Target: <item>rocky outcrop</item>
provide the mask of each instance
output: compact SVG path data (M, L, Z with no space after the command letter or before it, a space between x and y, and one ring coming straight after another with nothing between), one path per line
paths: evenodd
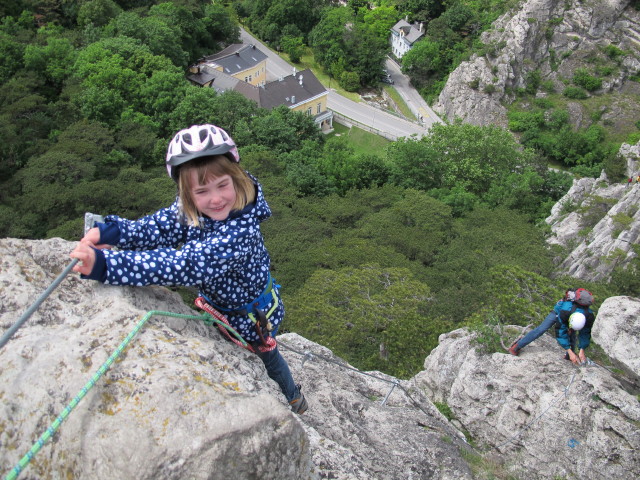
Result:
M638 352L638 339L640 339L640 299L622 296L607 298L598 309L598 328L593 330L593 338L607 353L610 358L625 369L633 374L636 378L640 379L640 356Z
M501 457L509 473L521 478L536 479L563 478L587 478L591 480L636 479L640 474L640 457L636 454L640 446L640 404L636 396L626 391L608 370L595 364L578 368L563 358L564 352L550 335L544 335L521 351L518 357L504 353L481 354L468 330L461 329L441 336L439 344L425 361L425 370L416 376L415 381L435 401L445 402L451 409L457 425L467 430L477 443ZM594 327L598 331L604 323L599 314ZM633 356L638 357L637 347Z
M7 470L16 465L124 339L149 311L172 312L171 317L156 313L64 421L58 432L35 456L24 472L24 478L175 479L320 479L472 479L471 471L461 454L470 447L414 384L373 372L366 376L355 371L326 349L294 334L281 335L283 353L306 394L311 409L300 418L291 413L276 384L269 379L259 358L222 339L217 331L197 320L172 315L196 316L177 294L161 287L132 288L105 286L70 274L5 346L0 351L0 463ZM0 239L0 328L7 330L70 262L68 255L74 244L58 239L31 241Z
M558 259L558 273L567 274L581 279L598 281L607 279L616 266L625 267L637 254L633 247L638 245L640 237L640 183L636 182L629 184L625 181L620 183L610 183L603 172L599 179L585 178L575 180L570 190L552 209L546 223L551 226L552 234L548 239L549 244L561 246L561 255ZM640 142L634 146L623 144L619 152L625 156L629 175L637 175L637 163L640 156Z
M588 65L595 57L607 61L601 47L613 45L626 52L617 71L606 78L599 93L614 92L622 95L611 99L610 106L602 119L614 125L618 122L626 122L640 115L640 103L637 99L640 91L636 82L629 82L629 77L640 72L640 14L629 0L610 0L603 2L572 0L526 0L513 11L508 12L495 22L492 29L483 33L481 39L486 48L484 55L474 54L469 61L463 62L452 72L433 109L442 116L452 120L459 118L466 122L479 125L494 124L506 126L506 110L502 104L513 101L516 90L527 86L527 78L533 71L539 71L541 81L552 82L556 91L561 92L565 87L564 81L572 76L576 69ZM572 120L575 124L582 112L577 104L573 106Z

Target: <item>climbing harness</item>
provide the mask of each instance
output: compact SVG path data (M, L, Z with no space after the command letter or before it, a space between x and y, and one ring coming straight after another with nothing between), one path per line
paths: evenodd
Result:
M11 471L6 475L5 480L15 480L49 439L57 432L61 424L115 361L152 316L163 316L186 319L202 320L209 325L216 323L219 327L230 331L242 341L242 337L231 326L216 318L212 318L208 315L190 315L159 311L150 311L143 317L109 357L61 413L39 438Z
M236 309L232 309L221 307L212 302L207 296L201 293L195 301L196 306L228 325L230 325L226 317L219 312L248 316L254 325L258 336L260 340L260 345L256 348L261 352L267 352L276 348L277 344L275 339L269 333L274 329L269 319L278 307L279 301L276 289L280 285L275 284L275 279L269 274L266 288L260 296L254 300ZM228 338L238 345L246 349L255 353L254 347L247 344L243 339L240 343L236 340L231 338L227 330L219 326L222 333ZM265 310L273 302L273 306L265 314Z
M210 319L215 319L219 329L223 335L237 345L248 350L253 353L256 353L254 347L246 342L231 326L227 318L214 308L204 297L201 296L195 299L195 305L208 314ZM277 345L276 339L268 335L266 336L259 334L262 343L257 348L259 351L264 353L275 349ZM275 301L275 305L269 313L270 315L277 306L277 296L274 295ZM236 333L237 338L233 338L228 331L232 331ZM254 321L257 329L261 327ZM211 325L210 321L205 320L205 323Z

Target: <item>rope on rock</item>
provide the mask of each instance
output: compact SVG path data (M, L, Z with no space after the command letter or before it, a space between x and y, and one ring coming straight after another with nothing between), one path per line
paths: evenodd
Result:
M65 407L61 413L33 445L26 455L25 454L14 468L6 475L5 480L15 480L38 452L44 445L57 431L62 423L96 383L105 373L152 316L165 316L177 318L201 320L210 325L214 323L221 325L243 341L238 332L229 325L225 324L219 320L206 313L202 315L191 315L159 311L149 311L137 324L111 355L96 372L69 404Z
M349 370L361 375L370 377L386 383L391 384L391 388L381 403L381 407L385 405L389 397L395 388L398 387L420 411L422 411L426 416L431 417L432 415L424 409L420 403L412 396L408 389L401 385L398 379L393 378L393 380L378 376L370 373L364 372L356 368L337 361L320 354L309 352L300 351L286 344L280 340L278 340L278 344L285 348L303 357L302 362L302 367L309 359L318 358L326 362L334 364L344 369Z
M495 447L498 450L505 445L512 442L514 440L522 433L529 428L547 413L548 410L561 398L567 396L568 391L572 384L574 380L577 373L577 369L573 374L568 385L564 389L562 393L558 396L549 404L545 410L541 412L541 413L513 435L503 442Z

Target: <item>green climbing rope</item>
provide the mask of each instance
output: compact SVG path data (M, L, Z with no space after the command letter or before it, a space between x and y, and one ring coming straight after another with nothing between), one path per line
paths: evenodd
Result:
M159 311L150 311L144 316L110 356L96 372L80 391L33 445L27 454L25 454L14 468L6 475L5 480L15 480L36 454L57 431L61 424L95 384L104 374L151 317L155 315L178 318L200 320L209 325L216 323L223 326L239 339L242 344L246 346L246 341L241 337L237 331L230 326L216 319L207 313L200 315L190 315Z

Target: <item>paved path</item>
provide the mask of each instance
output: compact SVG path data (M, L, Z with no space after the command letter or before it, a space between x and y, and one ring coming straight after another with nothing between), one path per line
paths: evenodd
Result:
M421 136L427 134L427 129L433 122L424 121L424 125L408 121L366 104L355 102L340 95L330 88L328 96L328 108L343 117L352 120L354 124L369 128L386 137L394 140L398 138L414 135ZM268 56L267 67L267 81L273 81L283 76L292 75L294 67L260 41L241 28L241 38L243 43L253 44ZM394 79L400 80L401 73L390 71ZM419 105L415 99L412 104ZM415 93L419 97L418 93L413 89Z

